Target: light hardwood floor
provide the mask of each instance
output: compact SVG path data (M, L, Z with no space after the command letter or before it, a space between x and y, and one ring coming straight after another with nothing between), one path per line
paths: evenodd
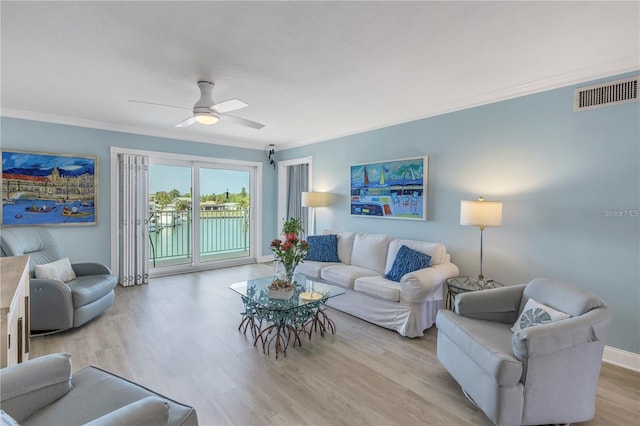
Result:
M195 406L201 425L285 425L289 424L336 425L491 425L490 421L465 398L457 385L436 359L436 329L431 327L422 338L409 339L335 310L328 310L337 325L337 334L303 340L303 347L289 348L286 357L267 356L237 329L242 308L241 298L227 287L232 282L269 275L273 268L265 265L250 265L153 279L149 285L127 288L117 287L115 304L100 317L78 329L54 335L32 338L31 358L55 352L71 352L74 372L87 365L96 365L128 378L176 400ZM638 425L640 421L640 375L605 363L599 383L596 416L588 425Z

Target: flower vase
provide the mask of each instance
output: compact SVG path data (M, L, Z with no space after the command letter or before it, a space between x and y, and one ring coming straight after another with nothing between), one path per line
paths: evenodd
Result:
M284 265L285 273L285 279L290 283L295 285L294 276L297 265Z
M274 269L273 274L274 280L284 280L286 279L285 270L284 266L282 262L274 259L273 264Z

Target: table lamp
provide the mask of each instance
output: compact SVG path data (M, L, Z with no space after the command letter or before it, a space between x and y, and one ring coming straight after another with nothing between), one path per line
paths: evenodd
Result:
M311 233L308 235L315 235L315 207L323 207L327 206L328 202L328 193L320 192L302 192L301 197L301 206L311 208L312 217L311 218Z
M485 282L483 271L483 232L486 227L497 227L501 226L502 218L502 202L498 201L484 201L483 197L479 197L478 201L468 201L462 200L460 208L460 224L462 225L479 227L481 232L480 243L480 272L478 279L480 284Z

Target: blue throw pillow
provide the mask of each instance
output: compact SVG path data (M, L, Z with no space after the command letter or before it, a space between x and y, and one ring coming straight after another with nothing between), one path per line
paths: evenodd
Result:
M398 251L391 269L385 276L385 278L399 283L403 275L424 268L429 267L431 258L431 256L403 245Z
M311 236L307 238L310 248L306 257L305 260L325 262L340 262L337 251L338 236L334 234L329 235Z

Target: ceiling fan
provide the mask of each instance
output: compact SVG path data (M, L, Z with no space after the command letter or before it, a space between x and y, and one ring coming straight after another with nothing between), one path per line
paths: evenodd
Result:
M233 122L237 124L256 129L264 128L264 124L226 114L228 112L237 110L248 106L248 104L238 99L231 99L218 103L214 103L212 94L214 83L206 81L197 81L201 92L201 97L195 104L192 109L181 107L136 100L129 100L129 102L140 103L164 107L174 108L193 112L192 116L176 124L175 127L182 127L191 125L197 123L208 125L217 123L221 118L227 121Z

